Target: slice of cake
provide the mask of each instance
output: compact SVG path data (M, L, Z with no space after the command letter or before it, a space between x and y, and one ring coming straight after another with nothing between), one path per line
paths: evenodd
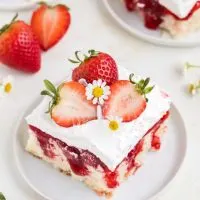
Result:
M128 11L134 11L139 12L142 17L144 21L145 26L150 29L158 29L160 28L165 30L170 33L173 37L178 37L187 35L187 34L195 31L200 28L200 0L192 0L188 1L182 0L123 0L125 4Z
M122 67L118 69L114 60L107 54L93 51L89 51L89 55L85 57L83 61L79 59L78 52L76 52L80 65L74 69L72 75L56 88L51 82L45 80L45 84L47 89L41 92L42 95L47 95L38 106L26 119L29 126L28 132L29 136L26 147L26 150L35 156L53 165L54 167L78 180L82 181L100 195L111 196L116 188L129 176L133 174L138 168L142 166L143 156L149 151L154 150L159 150L161 145L161 137L166 129L166 121L169 115L170 104L170 100L167 94L162 91L159 87L148 78L143 79L130 73Z

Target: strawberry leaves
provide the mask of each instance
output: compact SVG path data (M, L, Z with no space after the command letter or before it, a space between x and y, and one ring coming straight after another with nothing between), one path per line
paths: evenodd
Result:
M18 12L13 18L10 23L5 25L1 28L0 29L0 35L3 33L14 23L18 16Z
M0 200L6 200L5 195L4 197L3 193L0 192Z
M82 57L84 58L82 59L81 60L80 55L81 52L80 51L76 51L75 54L75 59L68 59L69 62L70 60L70 62L75 64L79 64L83 63L93 57L99 56L97 55L101 52L97 51L96 51L92 49L90 50L88 50L88 55L84 54L81 56Z
M152 91L154 87L155 86L148 86L149 82L150 82L150 78L142 79L141 80L137 82L133 80L134 74L132 74L134 73L130 74L129 79L132 84L134 84L136 89L139 94L144 95L145 98L148 103L148 98L145 96Z
M52 97L50 98L52 99L49 103L49 107L47 112L45 113L49 113L52 114L52 111L53 107L59 103L60 97L59 92L62 85L60 85L60 86L56 88L50 81L46 79L45 81L44 79L44 84L46 88L46 90L41 91L41 95L46 96Z

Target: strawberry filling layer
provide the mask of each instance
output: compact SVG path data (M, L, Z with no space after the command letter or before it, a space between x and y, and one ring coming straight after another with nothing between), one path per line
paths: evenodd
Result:
M188 20L195 11L200 8L200 1L196 1L198 2L196 4L188 15L188 16L184 18L180 18L161 5L159 4L158 0L124 0L126 7L128 11L133 11L138 10L143 14L145 26L150 29L157 29L162 22L163 20L163 16L167 15L171 15L175 17L178 20Z
M75 148L77 147L69 146L65 143L51 136L35 127L30 125L30 129L34 132L45 155L51 159L54 159L57 155L52 151L53 147L51 141L53 140L60 148L67 159L72 171L77 175L81 176L85 176L90 175L90 172L88 168L90 166L96 169L99 166L103 169L104 173L104 178L108 188L114 188L118 186L119 184L117 180L118 176L118 169L121 164L125 162L127 166L127 174L134 168L136 168L141 167L135 161L136 156L143 150L143 146L144 140L142 139L140 140L133 150L130 151L126 158L116 167L115 171L112 171L108 169L108 168L100 159L90 152L86 150ZM146 134L150 133L151 132L153 136L152 137L152 145L155 149L159 149L160 147L160 138L156 136L154 134L168 117L169 116L169 112L167 112Z

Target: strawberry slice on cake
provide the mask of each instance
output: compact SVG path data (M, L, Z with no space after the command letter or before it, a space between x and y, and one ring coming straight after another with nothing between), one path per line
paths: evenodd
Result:
M110 197L118 186L129 176L135 173L138 168L142 166L143 155L151 150L158 151L161 147L161 137L166 130L165 123L169 116L170 100L168 95L163 95L163 91L148 78L143 79L130 73L123 68L116 68L117 80L107 83L106 80L112 80L113 75L104 77L99 70L95 71L96 76L92 79L90 74L84 74L84 67L88 69L87 63L97 63L97 66L94 65L95 70L99 68L103 70L106 65L105 61L101 66L101 60L105 59L98 54L89 58L81 64L81 71L74 70L72 76L56 87L50 81L44 80L46 89L40 93L46 96L37 107L26 119L29 126L28 130L29 138L26 145L26 150L30 153L53 165L54 167L78 180L83 182L98 194ZM79 77L82 81L75 79L77 72Z
M135 84L135 82L131 82L127 80L121 80L117 81L112 85L111 86L111 94L109 98L105 103L103 107L103 115L106 116L111 116L109 115L115 116L119 116L123 118L123 122L128 122L132 121L140 116L141 113L145 110L146 106L146 102L147 100L143 94L145 95L150 92L154 88L152 87L145 87L147 86L149 82L149 77L145 80L142 79L138 84Z
M50 81L46 80L44 82L47 89L47 90L42 90L41 95L46 95L53 99L51 100L49 106L49 110L47 111L51 114L51 118L55 121L54 122L61 126L66 127L70 127L75 125L79 125L88 122L88 121L96 119L96 108L92 103L92 102L87 100L85 94L86 91L84 86L83 85L79 83L74 81L66 82L62 84L56 88Z

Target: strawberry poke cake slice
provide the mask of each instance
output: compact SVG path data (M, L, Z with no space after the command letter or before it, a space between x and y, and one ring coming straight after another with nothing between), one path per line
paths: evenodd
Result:
M168 32L171 36L176 37L184 36L190 33L195 31L200 28L200 0L123 0L128 11L133 12L138 12L142 17L144 21L145 26L150 29L163 29Z
M84 55L84 60L80 59L79 52L76 52L76 60L70 60L80 65L73 70L70 77L56 87L48 80L44 81L46 89L41 92L42 95L46 95L42 101L26 119L28 126L27 134L30 135L26 145L26 150L33 155L53 165L54 167L78 180L83 182L100 195L104 195L108 197L112 196L115 190L126 178L135 173L138 168L142 166L143 157L148 151L160 149L161 141L161 137L166 130L166 122L169 116L170 102L169 96L165 93L154 83L148 78L142 78L130 73L123 68L118 68L112 57L105 53L90 50L88 55Z

